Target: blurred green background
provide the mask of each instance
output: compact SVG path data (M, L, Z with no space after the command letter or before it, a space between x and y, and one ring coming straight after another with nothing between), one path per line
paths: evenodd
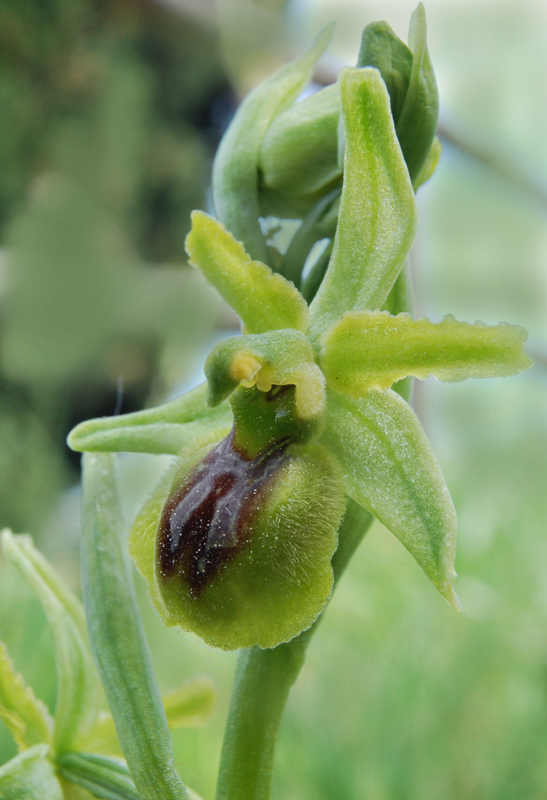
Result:
M539 1L466 3L434 0L427 2L430 53L438 76L444 149L437 174L419 193L420 228L412 259L417 315L518 323L528 329L535 368L513 379L446 385L431 380L416 387L414 402L444 471L459 514L458 585L465 612L458 616L438 595L403 548L379 524L372 528L335 595L289 703L279 748L274 797L286 800L543 800L547 792L547 6ZM71 586L78 590L78 461L63 445L68 430L82 418L151 406L196 380L209 342L236 321L186 264L183 246L191 208L206 208L211 161L220 137L241 95L286 59L301 51L324 23L337 20L333 45L317 71L319 81L334 80L338 67L354 61L362 27L373 19L386 19L403 39L414 2L345 0L162 0L1 0L0 15L0 525L29 532ZM219 688L219 707L207 727L175 733L175 756L184 780L207 799L212 796L235 656L211 650L195 639L162 629L138 586L161 687L169 688L199 673L213 674ZM55 701L55 671L50 633L36 601L12 570L0 563L0 632L19 668L51 708ZM128 522L166 462L155 457L125 456L120 460ZM0 764L13 755L14 745L0 722Z

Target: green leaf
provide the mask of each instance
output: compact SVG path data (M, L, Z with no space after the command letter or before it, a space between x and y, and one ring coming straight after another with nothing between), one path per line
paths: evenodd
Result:
M210 717L216 704L217 695L213 681L207 676L200 676L186 682L178 688L168 692L161 697L170 730L174 730L180 727L196 727L205 724ZM85 745L86 749L111 754L121 753L120 747L112 715L108 712L102 712L93 728Z
M409 32L409 43L413 56L409 85L404 104L396 124L397 133L412 181L416 181L425 163L433 143L438 120L439 100L435 77L427 48L427 31L424 5L420 2L411 17Z
M434 323L425 318L415 320L406 313L393 316L384 311L348 313L328 331L322 343L321 365L330 388L360 398L372 389L387 389L395 382L408 376L424 379L432 375L444 381L455 382L470 378L484 378L509 376L531 367L533 362L522 349L528 334L523 328L505 323L489 326L479 322L473 323L459 322L449 315L439 323Z
M98 666L121 745L137 790L148 800L188 800L188 795L173 766L172 744L161 700L153 672L150 655L139 614L131 573L131 569L122 538L123 529L113 456L106 454L85 454L83 460L83 519L82 566L84 598L92 649Z
M76 599L33 545L30 536L14 536L9 530L3 530L1 537L2 547L8 559L16 566L38 597L48 618L54 637L58 685L53 738L54 751L58 752L77 748L88 732L94 720L101 692L98 678L89 647L81 607Z
M47 757L49 750L46 744L32 746L20 753L0 768L0 797L4 800L63 800L63 792L60 784L55 775L53 767Z
M27 686L23 678L15 669L4 643L0 641L0 717L14 738L19 750L41 743L50 743L53 726L53 721L44 703L37 698L31 688Z
M127 766L117 759L81 752L64 754L57 759L58 773L66 780L80 787L101 800L141 800L141 796L136 789Z
M261 143L272 121L295 100L312 77L314 65L327 47L332 30L330 26L322 31L308 52L293 62L283 67L261 84L245 98L223 138L215 158L212 183L214 208L217 217L254 258L267 263L267 251L264 237L261 231L259 221L261 214L259 203L259 155Z
M339 78L345 134L344 177L339 218L334 247L329 266L320 288L310 308L311 316L309 335L315 340L346 311L382 307L402 267L414 238L417 218L414 194L393 125L388 94L379 72L375 69L343 69Z
M211 406L220 403L240 384L246 388L256 385L260 391L269 392L273 386L295 385L296 410L299 416L306 420L321 415L325 407L324 380L321 371L315 363L313 350L307 337L295 330L282 330L260 335L251 335L228 338L217 344L208 357L205 366L209 389L208 399Z
M204 383L186 394L170 402L152 409L120 416L99 418L82 423L72 430L67 440L70 447L75 451L114 452L135 452L157 454L177 454L186 447L194 445L199 448L222 437L230 429L232 420L230 408L227 403L212 410L206 401L207 385Z
M186 240L186 248L191 264L199 268L236 312L242 321L245 333L262 333L272 330L288 328L305 331L308 321L308 307L303 297L294 285L259 261L252 261L244 248L224 226L203 212L193 211L192 216L192 229Z
M420 423L409 405L392 391L372 391L361 401L343 397L327 390L328 423L322 439L337 457L342 467L347 494L377 517L405 546L441 593L455 608L459 608L459 601L453 587L455 576L454 565L457 525L455 511L442 475Z

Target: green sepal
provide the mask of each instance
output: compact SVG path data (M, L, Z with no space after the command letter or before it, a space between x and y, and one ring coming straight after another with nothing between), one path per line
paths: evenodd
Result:
M300 216L305 213L332 187L340 183L342 174L338 160L337 150L340 103L338 86L329 86L294 104L274 119L267 131L261 144L259 160L262 181L260 199L262 211L284 217Z
M44 744L39 744L23 751L0 767L0 797L4 800L63 800L64 796L60 783L56 777L52 763L48 758L49 750L48 746Z
M170 730L175 730L181 727L197 727L206 723L210 717L215 707L217 699L217 693L212 679L207 676L201 676L185 682L181 686L162 695L162 700L166 717ZM85 743L85 749L94 752L113 754L122 754L113 718L110 712L105 711L100 713L98 718Z
M69 435L67 442L72 449L81 452L134 452L154 454L177 454L183 449L195 443L197 447L201 447L223 436L231 428L232 418L228 403L213 409L206 403L207 385L204 383L173 401L152 409L120 416L106 417L86 421L76 426Z
M307 337L297 331L288 329L263 334L233 337L223 340L214 347L205 362L205 372L208 382L208 403L214 407L228 397L240 384L247 389L256 385L260 391L269 392L275 386L295 386L296 411L301 420L320 417L325 407L324 379L320 369L315 363L313 350Z
M329 387L353 397L362 397L372 389L387 389L395 382L409 376L424 379L432 375L445 382L455 382L470 378L486 378L510 376L532 366L532 359L522 350L528 333L519 326L502 323L492 327L479 322L473 323L459 322L449 315L437 324L425 318L417 320L404 313L393 317L386 311L348 313L329 329L322 342L321 365Z
M114 758L83 752L77 753L67 753L60 756L56 762L59 775L65 780L85 790L95 797L101 800L141 800L142 796L138 792L131 778L130 772L124 762Z
M263 333L267 331L288 328L305 331L308 323L308 306L296 287L280 275L272 272L267 265L259 261L253 261L242 245L221 223L201 211L193 211L192 216L192 229L186 240L186 249L192 265L199 268L236 312L242 321L244 333Z
M82 575L84 600L91 644L124 755L139 793L148 800L188 800L188 795L174 767L171 738L153 671L150 655L138 609L129 560L126 554L114 456L103 453L86 453L83 458L83 479Z
M82 610L80 604L33 545L30 536L14 536L10 531L4 530L1 536L3 550L7 557L17 568L28 582L42 604L52 630L54 638L58 686L53 736L53 748L56 753L78 748L92 726L101 694L101 688L89 647Z
M457 527L456 514L442 474L420 423L409 405L393 391L370 391L363 400L354 400L327 390L328 422L321 439L338 459L343 470L345 487L348 495L376 517L402 542L444 597L458 610L460 604L453 587L456 575L454 569Z
M403 265L415 235L417 218L414 194L405 163L395 133L387 90L377 69L343 69L339 79L345 135L344 180L334 248L328 268L319 290L311 306L309 335L315 340L346 311L382 307Z
M45 704L37 698L31 688L25 682L23 678L16 670L4 643L0 640L0 717L14 738L19 750L41 743L50 744L53 727L53 720Z
M284 66L252 91L243 101L222 140L214 161L212 183L215 214L243 245L253 258L267 263L267 249L259 221L261 214L259 199L259 154L262 141L272 121L295 100L312 77L314 65L326 48L330 39L332 27L330 26L321 32L308 52L291 63Z
M270 457L275 458L275 469L268 473L267 483L247 490L248 494L244 499L250 506L238 532L234 541L226 531L226 540L217 546L229 547L235 544L236 551L197 587L179 569L166 573L158 560L165 547L161 534L161 521L166 503L180 494L197 469L205 466L204 459L215 452L209 449L184 462L177 460L161 480L135 521L130 536L130 551L137 567L147 581L150 598L164 624L195 633L210 645L227 650L252 647L270 648L290 640L311 625L324 608L332 589L331 559L337 545L337 531L345 506L345 497L338 466L327 450L315 442L293 446L284 451L264 454L260 457L266 469L270 466ZM208 534L196 528L192 535ZM200 505L208 498L200 493ZM211 497L215 496L215 486L211 484Z

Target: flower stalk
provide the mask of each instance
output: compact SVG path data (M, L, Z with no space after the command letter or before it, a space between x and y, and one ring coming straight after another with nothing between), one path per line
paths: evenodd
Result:
M265 650L255 647L241 652L238 658L229 714L225 734L215 800L270 800L276 747L283 715L291 689L296 681L305 662L307 648L320 622L320 616L315 624L290 642ZM340 579L351 557L375 519L356 503L350 501L341 525L339 546L333 558L334 584Z

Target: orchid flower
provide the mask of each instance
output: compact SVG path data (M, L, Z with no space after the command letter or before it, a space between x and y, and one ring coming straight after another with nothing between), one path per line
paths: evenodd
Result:
M336 88L342 127L342 184L330 257L313 298L270 265L267 244L259 224L261 195L255 182L261 142L299 90L324 43L323 38L303 59L283 69L247 99L222 144L214 170L215 210L224 222L196 210L186 244L189 259L240 316L243 334L219 342L206 360L206 384L161 407L120 417L95 420L78 425L69 438L70 447L82 451L125 451L171 454L177 458L144 505L133 526L129 548L138 569L147 580L150 597L164 623L197 633L209 644L226 649L278 646L310 627L328 602L334 584L331 564L348 496L382 522L406 547L445 599L458 609L455 581L456 514L445 481L419 420L402 393L405 379L434 377L443 381L510 376L532 365L523 348L527 333L516 325L459 322L449 315L438 323L398 312L394 299L417 228L415 189L439 154L429 120L425 134L408 143L393 115L397 99L388 89L381 65L342 69ZM414 54L408 63L408 86L428 72L425 44L416 68L416 43L422 41L420 8L414 20ZM399 123L404 117L408 92L399 99ZM254 199L243 207L237 196L243 190ZM323 184L323 198L332 187L332 180ZM374 41L389 35L383 27Z

